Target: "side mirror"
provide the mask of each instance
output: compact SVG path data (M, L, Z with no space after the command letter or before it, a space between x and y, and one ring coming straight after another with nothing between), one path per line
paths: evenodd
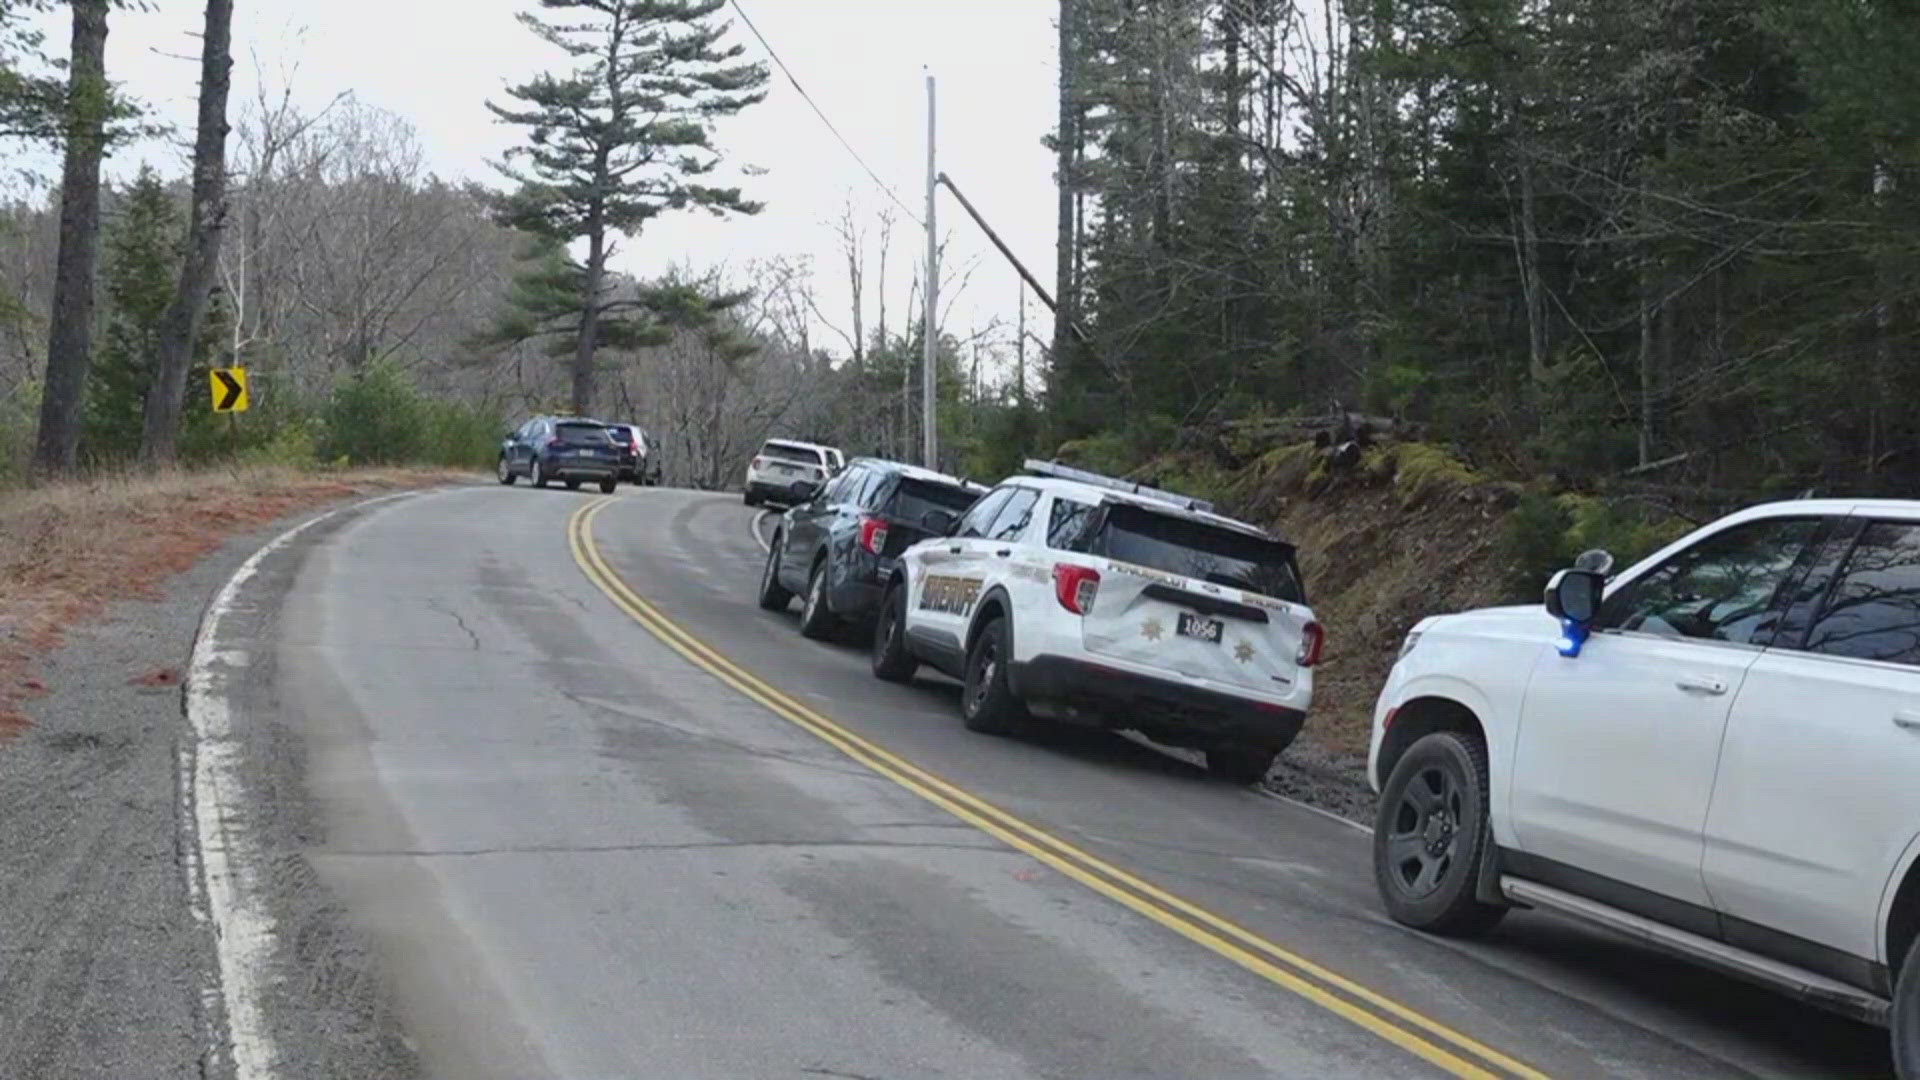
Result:
M1577 657L1588 636L1593 622L1598 616L1602 601L1605 579L1601 572L1586 567L1558 571L1546 586L1544 601L1548 612L1561 622L1563 635L1558 644L1562 656Z
M920 521L921 527L934 535L941 536L950 535L959 520L953 513L942 509L931 509L922 514Z
M1577 623L1590 624L1598 614L1603 592L1604 578L1597 571L1581 568L1558 571L1550 581L1545 592L1545 603L1549 613L1558 618Z

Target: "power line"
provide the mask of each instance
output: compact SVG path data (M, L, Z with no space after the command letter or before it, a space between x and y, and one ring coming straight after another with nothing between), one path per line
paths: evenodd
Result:
M841 133L803 86L745 11L738 0L728 0L733 8L796 90L828 129L874 182L917 224L922 224L921 219L875 171Z

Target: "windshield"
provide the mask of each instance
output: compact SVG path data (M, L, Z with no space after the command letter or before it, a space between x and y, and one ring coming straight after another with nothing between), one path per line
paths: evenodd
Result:
M768 442L761 449L759 456L814 466L821 465L820 455L814 450L782 443Z
M1094 553L1125 562L1228 587L1239 588L1282 600L1304 603L1305 595L1291 547L1287 544L1123 504L1110 505L1105 524L1092 546Z
M891 501L889 512L894 519L911 524L919 523L926 513L935 509L944 510L958 517L966 512L979 498L980 494L959 487L923 480L909 478L901 481Z
M555 425L555 434L560 441L570 443L592 443L603 444L611 441L607 428L603 425L586 423L560 423Z

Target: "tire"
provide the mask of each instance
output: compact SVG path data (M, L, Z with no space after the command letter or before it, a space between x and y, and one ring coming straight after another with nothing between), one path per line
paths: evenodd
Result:
M1027 727L1030 719L1024 706L1013 693L1007 681L1007 662L1010 652L1010 637L1004 617L995 617L983 627L968 654L961 704L964 725L970 730L984 734L1007 735L1019 733Z
M826 640L832 636L837 622L831 611L826 591L828 570L825 556L816 559L808 580L807 590L803 600L799 629L803 636L813 640Z
M571 491L577 491L581 486L581 481L576 478L565 479L564 484L567 489Z
M777 533L770 546L758 592L758 605L762 610L779 612L787 610L793 595L779 583L776 568L782 538Z
M1449 730L1426 735L1412 745L1392 770L1379 800L1373 844L1376 885L1389 916L1401 924L1444 936L1473 937L1490 930L1507 912L1504 906L1485 903L1476 897L1477 877L1492 840L1488 819L1488 757L1481 740Z
M496 474L499 483L504 486L510 486L514 484L517 478L506 456L502 454L497 461Z
M1278 756L1279 751L1270 747L1242 744L1225 744L1207 749L1205 753L1206 769L1211 776L1236 784L1247 785L1257 784L1265 778Z
M539 458L536 456L531 460L529 477L531 485L537 488L547 488L548 480L543 471Z
M887 589L876 620L872 657L872 671L877 678L894 683L911 683L920 665L907 646L904 630L906 611L906 590L896 583Z
M743 492L743 504L749 507L755 507L759 506L761 500L754 495L750 490Z
M612 478L604 479L599 482L599 489L601 493L611 495L617 490L617 480Z
M1891 1047L1896 1074L1899 1080L1920 1080L1920 936L1908 949L1897 978L1889 1020Z

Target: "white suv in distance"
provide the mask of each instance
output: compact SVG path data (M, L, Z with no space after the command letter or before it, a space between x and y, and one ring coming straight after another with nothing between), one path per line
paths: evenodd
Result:
M903 553L883 596L875 632L873 670L881 679L908 681L922 662L963 680L962 716L969 729L991 733L1017 732L1032 715L1140 733L1164 744L1201 749L1213 774L1248 784L1262 778L1299 731L1312 699L1312 674L1324 637L1306 602L1293 547L1254 526L1216 514L1201 501L1050 463L1027 461L1024 475L1007 479L977 502L948 537L923 541Z
M1425 619L1409 633L1376 708L1369 771L1380 800L1373 848L1377 883L1387 911L1401 923L1445 934L1487 930L1511 906L1534 907L1585 921L1872 1022L1891 1023L1900 1077L1920 1078L1920 648L1920 503L1823 500L1760 505L1706 526L1607 581L1605 559L1555 575L1542 607L1493 609Z
M747 506L756 506L768 501L790 504L806 501L831 477L844 468L844 458L837 448L793 440L768 439L748 463L743 491L743 500Z

